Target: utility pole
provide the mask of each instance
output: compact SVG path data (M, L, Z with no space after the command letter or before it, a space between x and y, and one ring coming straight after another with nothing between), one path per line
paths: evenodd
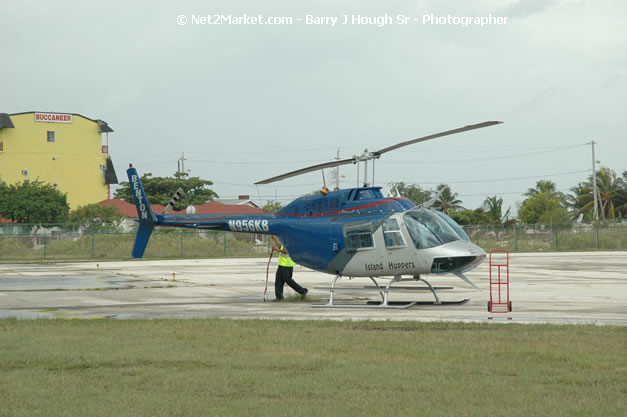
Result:
M594 205L593 220L598 222L598 206L597 191L596 168L596 163L594 146L596 142L593 140L590 142L592 150L592 160L593 182L593 191Z
M184 152L183 152L181 157L177 160L178 164L178 172L181 173L185 173L184 163L185 159L184 156Z

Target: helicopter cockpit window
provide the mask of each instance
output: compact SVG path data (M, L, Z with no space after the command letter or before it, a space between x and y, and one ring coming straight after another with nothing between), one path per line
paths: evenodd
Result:
M346 247L349 250L356 250L374 247L373 234L373 226L371 222L361 222L359 223L348 224L344 226L344 231Z
M422 209L416 209L408 212L404 215L404 220L409 233L417 249L422 249L437 246L461 239L450 227L446 222L435 214L428 210Z
M361 189L363 190L359 190L354 198L354 200L360 200L373 199L382 198L383 196L381 192L377 189Z
M394 248L405 247L406 245L399 225L397 219L393 218L389 218L383 221L383 232L385 244L386 248Z
M411 238L415 245L416 249L425 249L441 245L441 243L433 233L426 228L421 222L408 214L405 214L404 219L405 225Z
M471 240L461 226L458 224L451 218L445 214L439 211L434 211L435 215L436 214L444 220L456 233L461 239L465 240L470 242Z

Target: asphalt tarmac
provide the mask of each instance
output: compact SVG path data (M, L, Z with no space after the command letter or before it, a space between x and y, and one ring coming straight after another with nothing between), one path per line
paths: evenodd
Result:
M286 287L287 302L270 302L274 297L273 283L276 260L271 263L267 293L264 301L267 259L231 259L63 263L39 264L0 264L0 318L109 318L114 319L173 318L304 319L353 320L386 320L551 323L585 323L626 326L627 322L627 252L586 252L578 253L510 254L510 298L513 307L510 313L490 313L486 307L490 296L488 260L466 275L483 291L477 291L454 275L424 276L437 289L441 302L450 302L471 299L464 305L430 305L420 304L404 309L383 309L366 303L382 300L379 293L369 278L341 279L334 297L335 303L349 305L345 308L331 308L319 307L329 302L329 289L334 277L297 266L293 274L296 281L310 290L304 302L290 289ZM422 283L404 282L392 287L388 300L430 302L435 298ZM387 285L389 279L381 279L380 284ZM502 279L506 276L502 266Z

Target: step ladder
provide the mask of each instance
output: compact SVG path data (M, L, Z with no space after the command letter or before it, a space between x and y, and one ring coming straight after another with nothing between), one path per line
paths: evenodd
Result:
M492 313L508 313L512 311L512 302L510 301L509 280L509 251L505 250L491 250L489 255L490 271L490 300L488 303L488 311Z

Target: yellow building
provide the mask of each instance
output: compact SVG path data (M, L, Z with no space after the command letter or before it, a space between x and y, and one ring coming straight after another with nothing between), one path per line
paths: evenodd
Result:
M71 209L75 209L79 206L95 203L109 198L110 184L117 184L117 179L108 150L108 133L113 131L104 121L91 119L76 113L23 112L10 114L0 113L0 179L8 184L13 184L27 180L37 180L54 185L59 191L66 194Z

